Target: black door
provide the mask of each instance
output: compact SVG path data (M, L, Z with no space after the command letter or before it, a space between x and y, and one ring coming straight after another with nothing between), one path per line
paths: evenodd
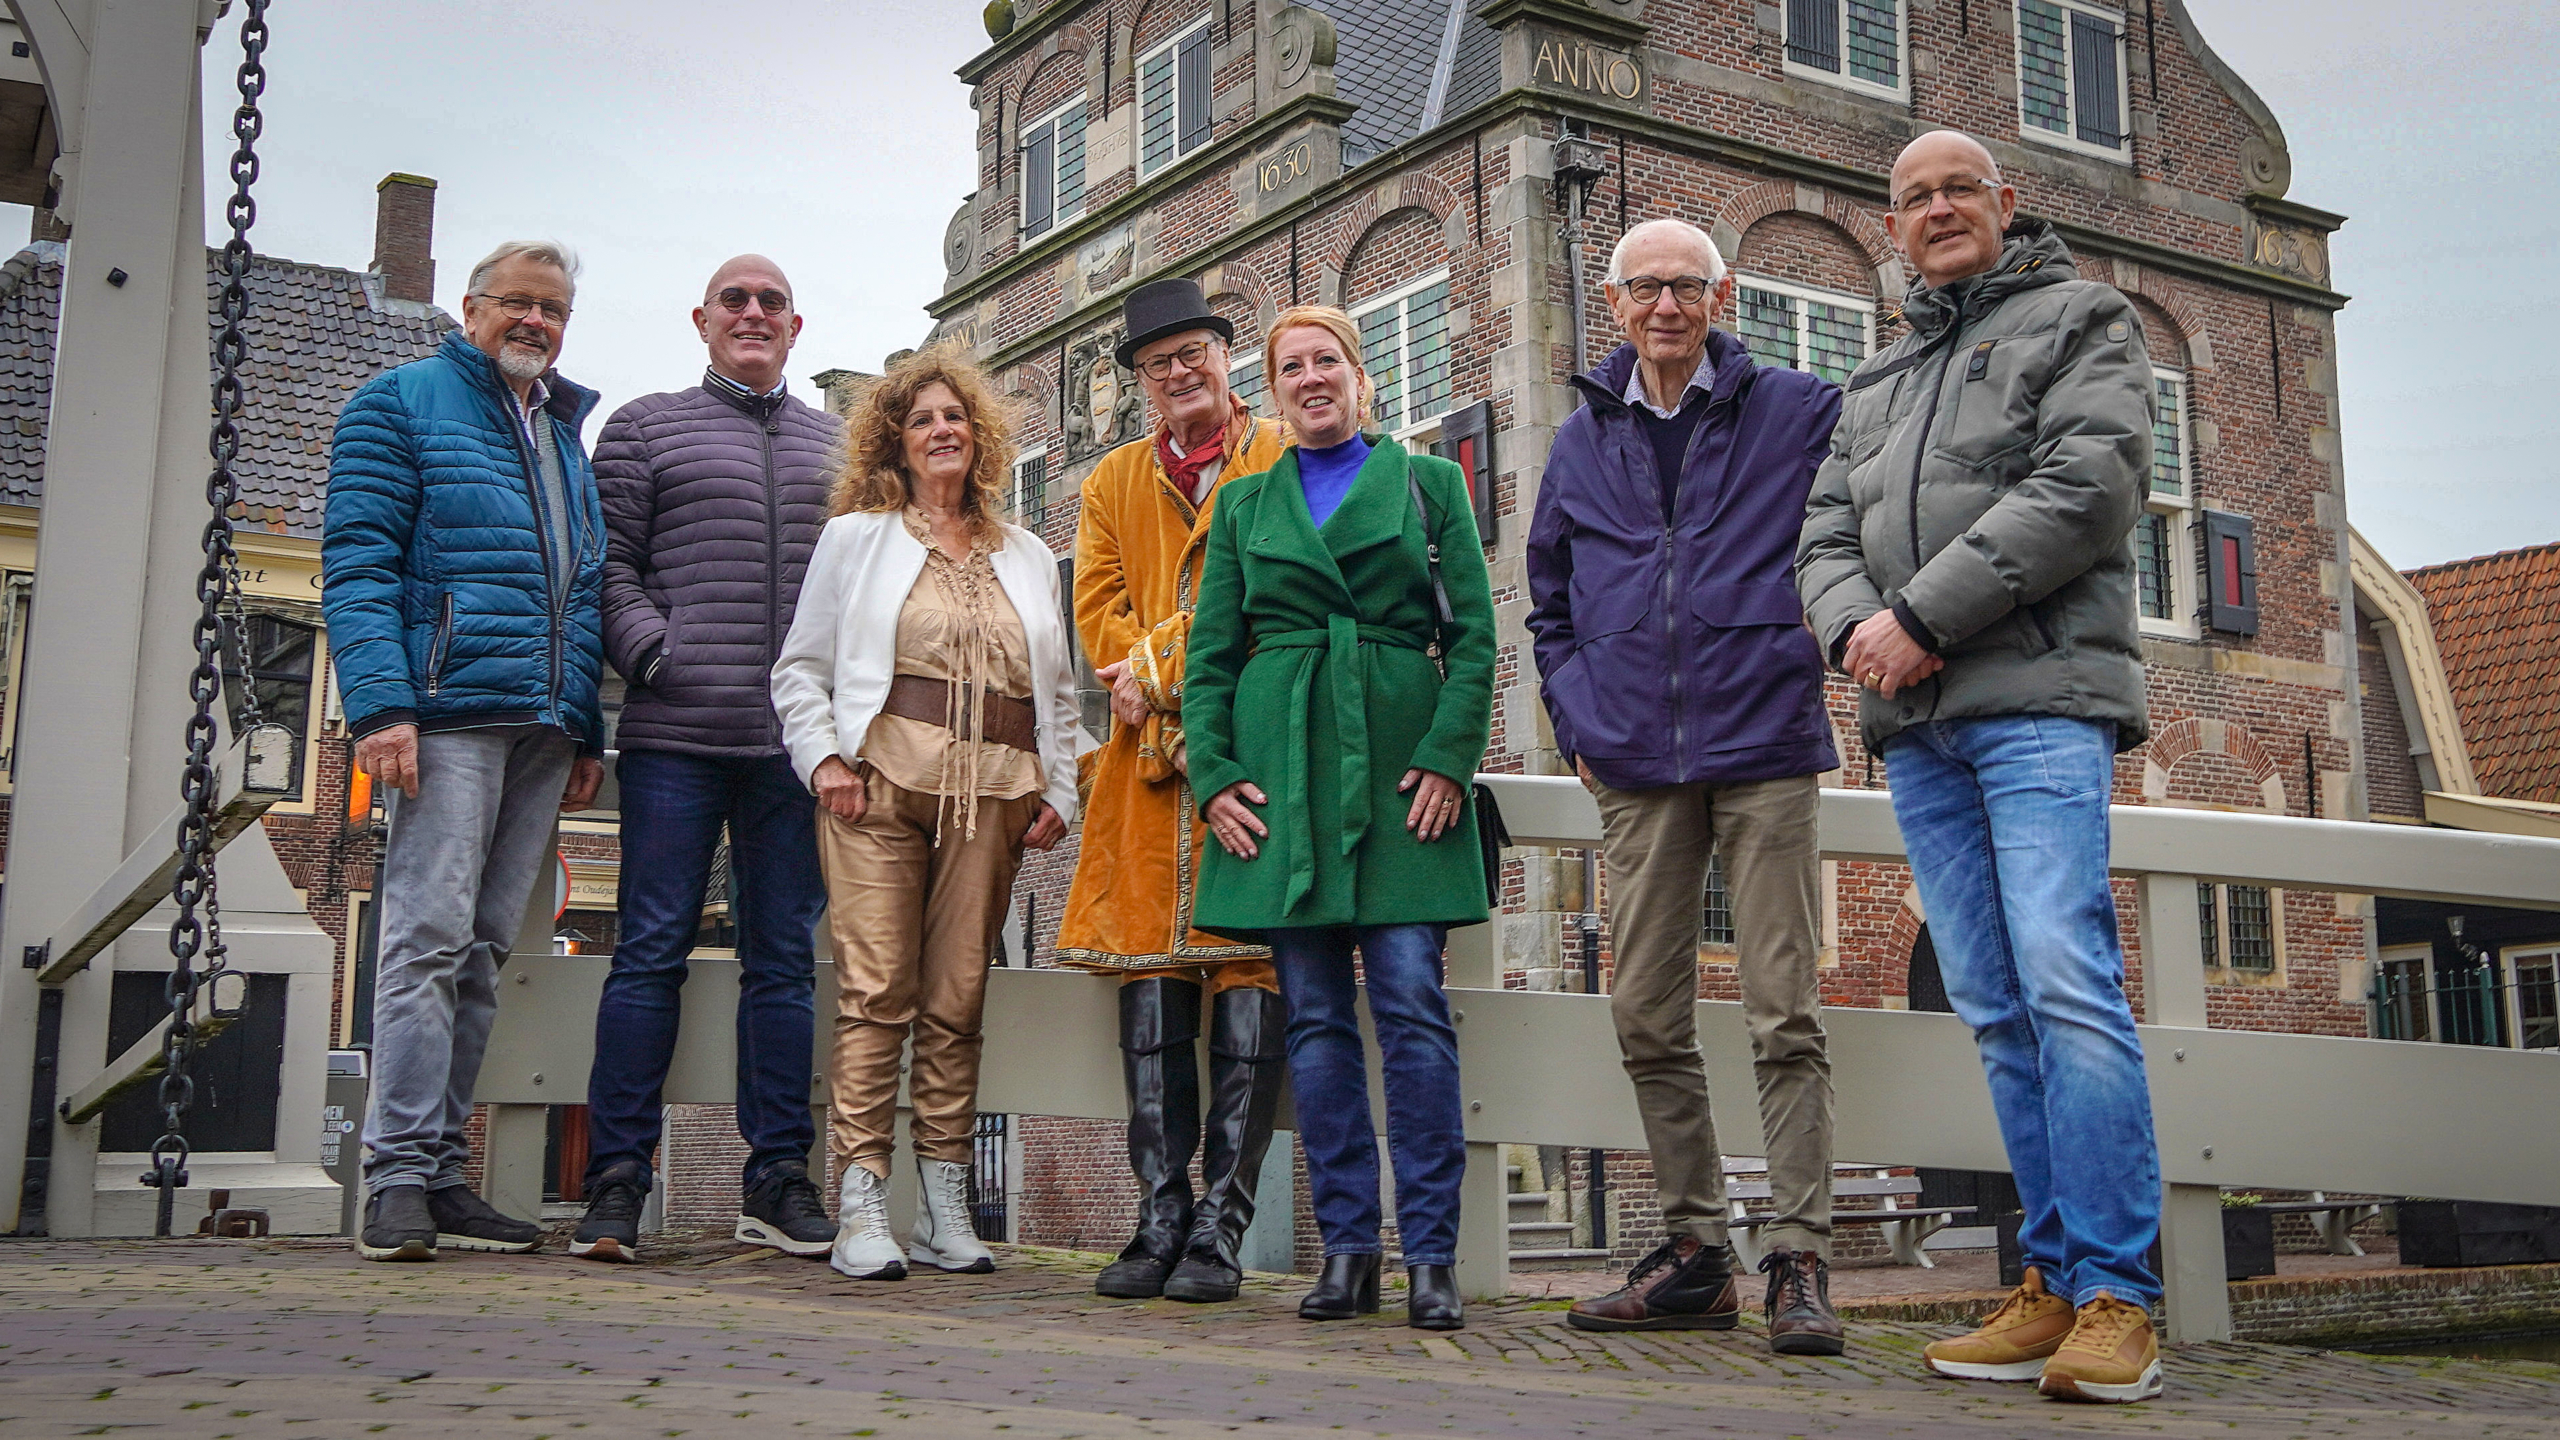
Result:
M264 1151L274 1149L285 1032L287 977L282 975L248 974L246 1013L195 1053L188 1068L195 1090L183 1131L192 1151ZM163 973L119 971L113 977L107 1059L163 1024L169 1014ZM110 1151L148 1151L164 1130L157 1078L147 1080L113 1102L101 1117L100 1149Z

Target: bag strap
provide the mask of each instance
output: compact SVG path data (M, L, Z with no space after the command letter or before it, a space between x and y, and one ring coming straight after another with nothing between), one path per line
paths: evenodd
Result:
M1428 572L1435 605L1432 642L1429 652L1435 662L1442 665L1445 678L1446 628L1454 624L1454 614L1442 575L1441 554L1432 526L1431 514L1419 482L1408 467L1408 485L1412 501L1423 526Z

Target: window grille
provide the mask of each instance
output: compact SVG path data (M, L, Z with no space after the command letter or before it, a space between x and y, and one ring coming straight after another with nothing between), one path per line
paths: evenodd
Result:
M1720 856L1711 856L1704 888L1702 931L1702 943L1709 945L1731 946L1737 943L1731 900L1721 868Z
M1808 371L1843 385L1872 350L1873 306L1844 297L1828 295L1754 278L1737 284L1735 334L1761 363Z
M1010 1116L980 1112L973 1133L973 1162L970 1191L973 1227L978 1240L999 1244L1008 1241L1009 1195L1007 1160Z
M1036 534L1045 523L1048 465L1045 451L1036 450L1019 457L1014 464L1012 508L1018 524Z
M2136 524L2135 538L2140 614L2146 619L2177 620L2171 538L2172 518L2163 512L2146 512Z
M2267 887L2232 885L2226 888L2229 937L2229 965L2230 969L2272 973L2275 966L2275 928L2271 896Z
M1085 96L1079 95L1025 129L1022 141L1022 230L1026 238L1045 234L1056 225L1071 220L1081 213L1085 178L1087 112Z
M2021 123L2028 130L2107 152L2121 151L2125 144L2124 114L2123 29L2117 16L2051 0L2017 0L2016 21Z
M2560 958L2548 954L2536 957L2520 957L2516 964L2516 1003L2519 1047L2525 1049L2560 1049Z
M2200 932L2203 962L2208 968L2221 965L2220 927L2216 889L2213 884L2200 882L2197 886Z
M1857 80L1886 90L1901 88L1901 21L1899 0L1788 0L1786 58L1791 65Z
M1375 388L1374 418L1391 435L1433 420L1450 408L1454 392L1453 356L1449 331L1451 285L1443 274L1419 286L1370 304L1354 315L1361 336L1362 362Z

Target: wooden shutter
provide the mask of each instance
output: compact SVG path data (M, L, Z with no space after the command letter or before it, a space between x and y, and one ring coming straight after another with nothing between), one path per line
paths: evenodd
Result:
M1795 63L1836 73L1841 70L1839 23L1840 0L1786 0L1787 58Z
M1021 154L1023 232L1026 237L1045 233L1055 219L1057 125L1052 123L1043 126L1025 142Z
M1204 25L1179 44L1177 58L1177 107L1178 125L1177 154L1187 153L1208 142L1211 134L1211 92L1212 78L1210 28Z
M2120 32L2114 22L2074 10L2071 14L2072 58L2072 85L2077 137L2083 141L2110 148L2120 147L2124 139L2120 105Z
M1493 410L1490 400L1482 400L1447 413L1441 421L1441 437L1431 445L1434 454L1458 463L1464 473L1481 541L1490 545L1494 540Z
M2255 635L2259 628L2258 586L2254 554L2253 522L2249 517L2207 510L2203 514L2207 550L2208 624L2216 631L2245 635Z

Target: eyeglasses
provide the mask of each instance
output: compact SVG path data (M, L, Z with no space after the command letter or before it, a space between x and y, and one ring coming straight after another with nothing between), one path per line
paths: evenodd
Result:
M1966 206L1981 200L2004 183L1997 180L1972 176L1958 176L1938 186L1910 191L1895 202L1894 209L1902 216L1916 218L1931 208L1935 197L1943 195L1952 206Z
M731 313L743 312L750 299L754 300L766 315L777 315L789 311L792 301L783 291L771 288L753 292L734 286L718 291L711 299Z
M570 307L562 302L519 295L498 296L476 291L476 296L495 304L507 317L521 319L538 309L547 322L555 326L565 324L571 313Z
M1664 290L1668 287L1678 304L1695 306L1704 300L1713 284L1706 277L1690 274L1668 279L1652 276L1638 276L1624 277L1616 282L1619 289L1630 299L1640 305L1654 305Z
M1138 361L1137 368L1151 379L1162 380L1168 377L1176 361L1188 371L1202 368L1210 352L1210 342L1192 341L1170 352L1147 357Z

